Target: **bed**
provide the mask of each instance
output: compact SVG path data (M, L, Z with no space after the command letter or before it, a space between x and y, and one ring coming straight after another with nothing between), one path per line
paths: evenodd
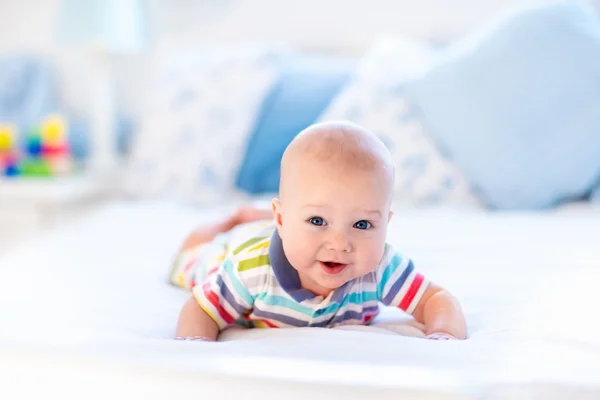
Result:
M396 310L384 310L376 327L349 329L319 329L315 328L225 331L216 344L172 341L177 314L188 293L168 285L166 273L174 250L184 235L201 221L214 220L235 205L197 208L161 201L118 201L96 209L84 218L26 242L0 258L0 398L30 398L35 395L59 394L64 398L180 398L193 394L223 398L391 398L448 399L477 398L549 398L600 399L600 324L597 317L600 277L600 208L582 203L543 212L492 212L441 207L399 208L390 228L390 240L403 249L428 276L452 290L461 301L468 320L469 340L458 342L424 341L419 325Z

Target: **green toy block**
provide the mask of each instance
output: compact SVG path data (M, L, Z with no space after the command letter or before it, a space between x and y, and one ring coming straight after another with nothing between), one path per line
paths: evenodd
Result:
M52 176L52 168L50 164L45 160L31 159L23 159L20 164L20 171L23 176L28 176L45 177Z

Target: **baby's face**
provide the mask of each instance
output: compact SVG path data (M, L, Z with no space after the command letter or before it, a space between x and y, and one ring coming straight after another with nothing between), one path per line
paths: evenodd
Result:
M382 257L385 245L387 226L391 216L389 203L390 189L381 173L376 171L348 171L323 168L323 165L306 165L288 177L294 182L287 186L285 197L281 199L281 203L274 201L274 210L285 253L291 265L297 270L303 287L318 295L327 296L332 290L341 286L348 281L366 274L374 270Z

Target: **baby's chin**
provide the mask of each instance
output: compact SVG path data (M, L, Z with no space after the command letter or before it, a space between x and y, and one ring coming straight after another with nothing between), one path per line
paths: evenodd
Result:
M320 286L327 289L332 290L338 289L348 282L348 280L345 280L344 282L338 283L333 284L328 282L320 282Z
M323 277L316 282L321 286L328 289L333 290L337 289L343 286L348 282L357 278L353 276L345 276L339 275L341 276L335 276Z
M309 286L301 285L306 289L316 294L326 295L330 292L335 290L345 285L350 279L338 277L334 278L330 277L316 276L313 275L310 281L312 282Z

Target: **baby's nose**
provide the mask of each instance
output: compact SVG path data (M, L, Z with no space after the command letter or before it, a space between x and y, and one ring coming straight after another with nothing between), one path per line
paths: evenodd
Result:
M328 242L328 246L330 250L342 252L347 252L351 251L352 247L347 233L343 231L334 231L330 236Z

